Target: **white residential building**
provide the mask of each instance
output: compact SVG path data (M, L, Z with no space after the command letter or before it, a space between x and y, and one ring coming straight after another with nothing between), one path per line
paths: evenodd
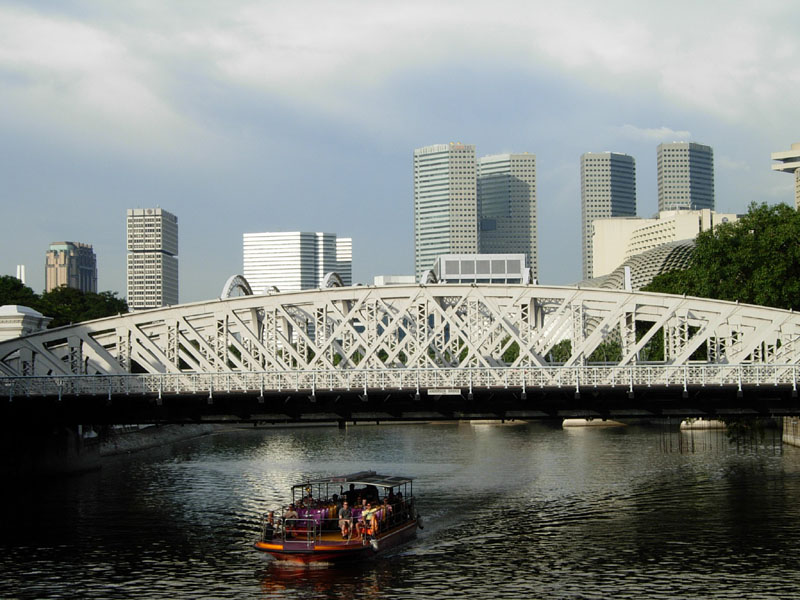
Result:
M426 270L432 269L434 262L438 256L451 253L476 253L478 249L478 226L475 146L457 143L428 146L414 150L413 162L414 180L414 239L415 273L418 280Z
M178 304L179 300L178 256L178 220L176 216L161 208L140 209L127 209L127 300L130 310L140 310Z
M593 222L597 219L613 217L636 217L636 193L635 160L629 155L613 152L586 153L581 156L581 231L583 279L595 278L593 252Z
M534 277L538 277L538 261L536 187L536 157L532 153L491 155L479 158L477 164L477 189L479 226L479 253L484 254L524 254Z
M255 294L264 293L274 287L283 292L317 288L321 286L326 273L337 272L345 286L352 285L352 238L338 238L336 234L315 232L263 232L243 234L243 274Z
M658 208L659 212L685 209L694 210L707 209L714 210L715 204L713 151L712 147L692 142L661 143L657 148Z

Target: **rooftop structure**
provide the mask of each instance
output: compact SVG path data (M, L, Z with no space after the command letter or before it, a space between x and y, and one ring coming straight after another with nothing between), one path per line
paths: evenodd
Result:
M795 208L800 210L800 143L793 143L790 151L776 152L771 154L772 161L779 161L772 164L772 170L789 173L793 173L795 177Z
M656 275L670 271L685 269L689 266L692 254L695 248L695 242L692 238L659 245L639 254L628 257L611 272L580 284L610 289L637 291L649 284Z
M17 305L4 305L0 307L0 341L16 338L46 329L52 318L46 317L34 309L25 306ZM24 374L33 374L29 372Z
M452 254L439 256L434 263L433 272L438 282L443 283L470 283L525 284L531 283L531 276L524 254Z

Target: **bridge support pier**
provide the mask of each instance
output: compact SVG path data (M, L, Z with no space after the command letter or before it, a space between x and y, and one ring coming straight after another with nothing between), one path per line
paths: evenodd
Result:
M22 476L39 473L69 473L96 469L100 467L99 437L84 438L81 426L56 426L37 429L32 424L29 428L18 427L5 427L0 444L0 473L7 476Z

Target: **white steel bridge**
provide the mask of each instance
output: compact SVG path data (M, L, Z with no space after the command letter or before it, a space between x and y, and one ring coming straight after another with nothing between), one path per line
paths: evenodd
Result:
M697 416L726 414L796 414L798 366L800 359L800 315L788 311L713 300L648 293L546 286L433 284L336 288L208 301L122 315L55 329L0 343L0 394L14 410L40 410L45 402L88 422L102 412L108 421L125 422L241 419L253 421L460 418L524 418L570 416Z

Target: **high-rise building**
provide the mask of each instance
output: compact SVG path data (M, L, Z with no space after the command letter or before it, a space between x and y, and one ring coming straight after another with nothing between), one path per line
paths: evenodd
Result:
M581 156L581 227L583 270L583 279L593 278L593 221L601 218L636 216L636 183L634 158L625 154L613 152L586 153Z
M432 269L437 257L444 254L476 253L478 249L478 227L476 165L475 146L457 143L428 146L414 150L414 240L415 274L418 279L427 270Z
M530 267L534 278L538 277L538 256L536 202L536 159L534 154L501 154L482 157L477 161L477 190L479 225L479 253L484 254L524 254L526 264Z
M262 232L262 233L243 233L243 274L255 293L262 293L274 287L283 292L317 288L322 286L326 273L337 272L345 286L352 285L352 238L338 238L336 234L315 232Z
M657 148L658 208L659 212L685 209L696 210L707 209L714 210L715 205L713 152L712 147L692 142L661 143Z
M127 209L127 302L130 310L141 310L177 304L179 300L178 256L178 220L176 216L161 208L140 209Z
M790 151L771 153L772 160L780 162L772 164L772 169L778 171L793 173L795 177L795 208L800 210L800 143L792 143Z
M53 242L46 253L45 276L45 291L47 292L62 286L78 289L84 292L97 292L97 272L96 257L91 244L68 242Z

